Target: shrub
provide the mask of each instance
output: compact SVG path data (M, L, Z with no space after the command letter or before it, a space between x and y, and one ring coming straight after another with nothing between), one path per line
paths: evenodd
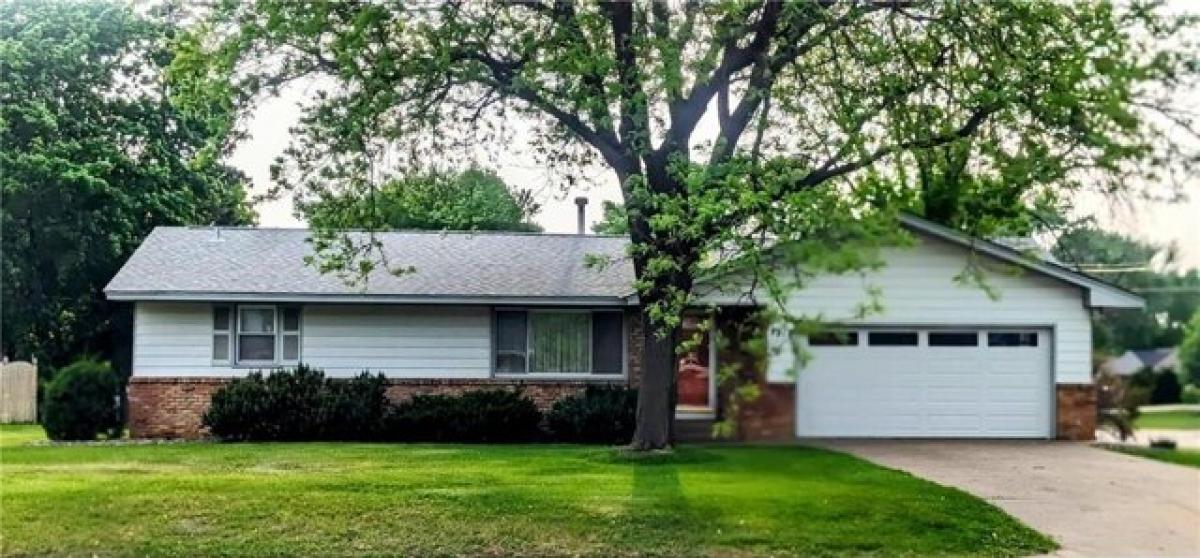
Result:
M556 440L569 442L615 444L625 444L631 440L635 426L637 398L637 390L621 386L588 386L583 393L562 399L556 402L547 416L548 427Z
M1149 388L1137 385L1132 381L1128 382L1117 376L1107 373L1101 373L1096 376L1097 396L1098 426L1115 430L1123 441L1134 434L1133 422L1140 414L1138 408L1149 401Z
M1153 404L1162 404L1179 403L1181 388L1178 376L1175 372L1170 370L1158 372L1148 368L1144 368L1130 377L1130 384L1135 387L1144 389L1149 394L1148 403Z
M45 389L42 423L48 437L55 440L92 440L102 433L113 438L120 437L122 426L119 404L123 381L108 363L84 358L58 371Z
M1156 404L1162 404L1179 403L1181 399L1181 386L1177 374L1172 370L1156 373L1153 387L1150 396L1151 403Z
M532 400L518 391L500 390L477 390L455 395L416 395L409 400L393 407L387 419L387 435L390 439L405 441L469 442L511 442L536 440L539 436L542 415Z
M1180 399L1181 403L1192 404L1200 404L1200 386L1192 385L1188 385L1183 388Z
M322 371L300 364L295 369L274 371L267 375L257 372L234 380L214 393L210 406L203 417L203 422L217 438L244 441L363 440L370 439L378 433L386 406L384 377L365 373L353 379L326 379Z
M385 392L387 382L383 375L379 374L373 376L365 372L355 378L340 380L327 380L321 402L318 420L320 425L319 438L331 440L369 440L377 438L382 431L383 421L388 408Z

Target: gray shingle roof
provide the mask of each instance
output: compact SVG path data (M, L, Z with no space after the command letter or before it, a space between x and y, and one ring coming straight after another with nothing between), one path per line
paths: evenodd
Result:
M158 227L150 234L104 290L115 300L180 299L323 297L337 300L391 298L419 301L504 298L607 299L616 304L632 293L633 269L625 254L627 238L610 236L478 232L389 232L377 233L392 266L415 267L413 272L397 276L378 268L362 284L349 285L335 274L323 275L303 260L313 253L307 229L221 228L203 228ZM590 254L612 257L615 263L600 270L585 266L585 257Z

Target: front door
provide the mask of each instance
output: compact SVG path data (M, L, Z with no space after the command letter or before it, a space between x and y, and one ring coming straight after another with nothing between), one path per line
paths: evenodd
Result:
M694 347L677 357L677 413L711 413L715 408L713 399L715 380L711 365L712 352L707 332L700 333L700 326L704 318L697 316L685 316L682 329L683 339L688 340L697 334L701 335L700 342Z

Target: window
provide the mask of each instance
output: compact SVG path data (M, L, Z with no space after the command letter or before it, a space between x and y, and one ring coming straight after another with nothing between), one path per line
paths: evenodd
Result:
M496 374L621 374L624 368L624 341L622 317L620 312L555 310L537 311L498 310L495 314L494 363Z
M595 374L622 374L624 361L622 315L618 312L594 312L592 316L592 369Z
M871 346L914 346L918 345L918 333L914 331L872 331L868 333L868 344Z
M1038 334L1035 332L988 332L988 345L992 347L1038 347Z
M296 307L284 307L281 312L282 314L282 360L285 363L298 363L299 359L300 341L300 308Z
M526 372L527 340L528 327L526 312L519 312L506 311L496 313L496 343L495 368L498 373L522 373Z
M238 362L274 362L276 354L276 309L271 306L239 306L238 311L238 331L237 338Z
M978 346L978 333L973 331L942 331L940 332L929 332L928 337L929 346L950 347L971 347Z
M859 341L858 332L852 331L826 331L808 335L808 344L811 346L857 346Z
M228 306L213 306L213 332L212 361L220 363L228 363L230 359L230 355L232 330L232 309Z
M219 363L235 362L239 364L259 365L268 364L295 364L300 361L301 343L301 308L296 306L246 305L234 306L218 305L213 307L213 361Z

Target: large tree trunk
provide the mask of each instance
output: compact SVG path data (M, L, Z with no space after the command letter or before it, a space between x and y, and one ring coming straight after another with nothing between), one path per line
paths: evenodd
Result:
M674 435L674 414L676 403L675 351L679 338L679 327L673 328L668 336L659 336L658 329L643 311L644 331L644 345L643 366L637 406L637 424L631 445L634 450L654 450L670 448Z

